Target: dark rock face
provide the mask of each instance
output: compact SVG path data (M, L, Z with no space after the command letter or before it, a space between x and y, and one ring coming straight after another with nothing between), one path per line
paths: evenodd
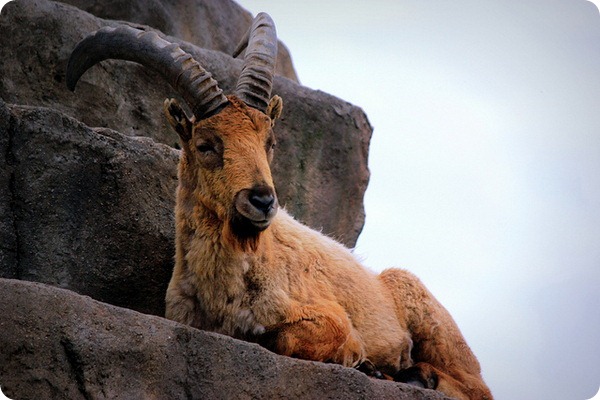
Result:
M15 222L13 210L13 201L14 181L12 173L12 166L13 162L12 157L8 150L12 147L11 138L9 134L10 118L9 110L0 101L0 187L3 188L0 192L0 272L1 276L10 277L16 277L18 265L18 255Z
M280 201L290 213L308 225L351 247L355 244L364 223L363 196L354 196L349 193L364 192L368 183L369 175L366 163L368 155L370 136L363 134L371 130L368 120L362 111L348 103L341 102L332 96L300 86L275 85L275 90L284 98L284 109L281 123L284 127L276 131L278 142L273 167L275 183ZM318 216L326 216L326 220L321 220ZM334 197L332 193L340 193Z
M0 278L0 309L13 311L4 315L0 321L0 385L7 396L14 399L50 398L59 399L297 399L447 399L441 393L396 383L374 380L359 372L336 365L303 361L276 355L256 345L188 327L174 322L101 303L75 293L41 284Z
M10 197L6 213L8 218L0 232L12 241L12 245L0 253L7 260L1 276L48 283L89 295L99 300L147 313L163 315L164 293L172 271L174 248L174 221L172 209L177 182L176 165L179 154L176 150L143 137L128 137L104 128L92 129L52 109L22 106L7 107L0 102L0 113L8 116L8 126L3 136L10 141L8 186Z

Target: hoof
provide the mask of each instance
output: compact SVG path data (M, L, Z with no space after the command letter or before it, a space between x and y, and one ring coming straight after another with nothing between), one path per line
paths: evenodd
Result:
M369 360L365 360L355 368L359 371L362 372L368 376L371 377L378 379L386 379L386 377L383 373L376 369L375 365Z
M432 389L436 389L438 385L438 377L434 372L428 373L424 371L418 366L414 366L409 368L401 370L394 375L394 381L404 383L423 388Z

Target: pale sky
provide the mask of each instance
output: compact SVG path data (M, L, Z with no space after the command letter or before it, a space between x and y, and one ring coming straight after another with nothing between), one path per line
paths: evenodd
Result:
M497 399L590 399L600 386L600 225L600 14L594 5L584 0L410 1L405 0L353 1L278 1L240 0L240 4L254 14L265 10L274 18L279 36L290 50L302 84L330 93L363 108L374 128L369 161L372 176L365 200L367 219L355 252L376 272L393 265L416 273L453 315L482 364L483 375Z

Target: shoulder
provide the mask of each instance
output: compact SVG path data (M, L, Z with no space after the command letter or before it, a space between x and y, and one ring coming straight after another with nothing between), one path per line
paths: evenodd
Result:
M272 225L275 241L286 246L310 251L322 251L338 253L351 254L350 250L338 242L318 231L309 227L298 221L283 208L278 211L278 213L274 220Z

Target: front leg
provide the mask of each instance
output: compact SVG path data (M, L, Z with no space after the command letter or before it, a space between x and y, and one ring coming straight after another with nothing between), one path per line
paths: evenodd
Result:
M268 327L266 333L259 338L259 343L265 347L279 354L308 360L337 363L349 367L355 367L362 363L366 358L364 346L358 333L353 327L346 313L336 302L324 302L317 305L309 305L300 307L281 323Z
M195 296L185 292L185 284L174 279L172 279L167 289L165 301L166 305L165 314L165 318L187 325L200 328L200 323L197 310L197 301Z

